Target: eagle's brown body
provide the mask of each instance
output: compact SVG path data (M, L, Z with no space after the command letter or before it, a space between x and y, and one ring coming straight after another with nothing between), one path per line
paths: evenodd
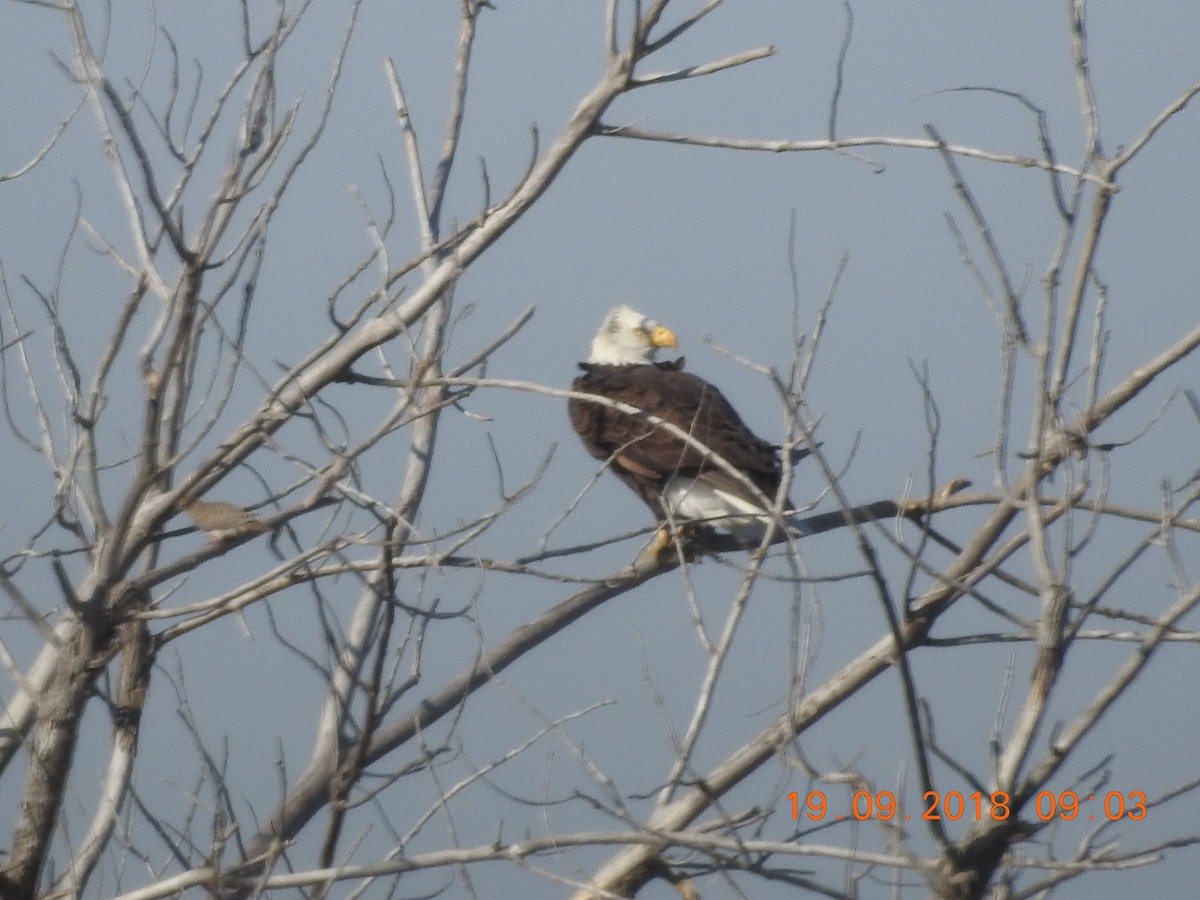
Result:
M669 481L677 476L712 485L716 489L744 499L761 508L762 502L738 479L725 472L708 454L646 418L655 417L679 427L743 474L771 501L780 487L782 468L777 448L753 434L721 392L707 381L683 370L683 358L675 361L627 365L579 364L585 372L572 383L573 390L621 402L645 412L646 416L632 415L598 403L573 398L568 402L571 421L589 453L601 460L610 460L612 470L643 499L661 522L667 518L662 497Z

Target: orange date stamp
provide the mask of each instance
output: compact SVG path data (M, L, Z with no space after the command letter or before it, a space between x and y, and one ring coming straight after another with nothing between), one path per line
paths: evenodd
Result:
M1011 798L1006 792L998 791L986 795L978 791L965 795L959 791L927 791L923 796L924 811L918 814L900 814L894 793L886 790L875 792L861 790L852 795L850 810L842 815L830 811L824 791L812 791L802 796L798 791L787 794L792 819L819 822L829 819L865 821L875 819L883 821L908 820L1006 820L1011 814ZM1034 797L1033 809L1039 821L1097 821L1144 820L1148 814L1146 793L1136 790L1125 793L1118 791L1082 796L1068 789L1061 792L1041 791Z

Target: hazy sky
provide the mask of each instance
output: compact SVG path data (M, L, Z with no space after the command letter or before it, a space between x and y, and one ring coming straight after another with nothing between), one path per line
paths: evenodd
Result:
M493 358L487 374L567 387L606 309L626 301L676 330L690 369L719 384L758 434L777 440L783 430L781 406L764 378L717 349L786 371L795 351L788 240L795 219L799 331L809 332L845 258L808 395L829 458L847 466L843 486L853 503L924 491L929 436L913 367L926 366L942 419L937 474L993 486L1001 331L945 217L952 213L978 260L981 246L936 152L870 146L852 153L750 153L601 138L590 140L537 205L458 284L451 362L467 358L530 305L534 319ZM395 266L415 252L411 196L383 61L394 61L427 159L442 141L459 4L364 2L326 133L301 169L271 232L250 345L269 381L326 336L325 300L372 247L365 222L389 218L389 181L398 221L387 242ZM838 111L837 135L924 138L929 123L948 141L1008 154L1041 155L1036 116L1009 91L1041 110L1060 162L1078 164L1083 132L1065 2L856 4ZM471 704L461 724L461 774L522 742L552 719L607 701L612 704L570 723L569 737L629 793L654 793L673 756L670 735L685 728L704 663L679 576L622 597L517 665ZM617 101L606 121L694 135L798 140L826 138L847 9L834 0L733 0L647 69L692 65L770 44L774 57L711 77L648 88ZM458 172L447 199L446 225L471 219L483 203L482 159L496 198L521 177L536 125L543 150L603 69L604 3L497 0L481 17ZM0 256L6 288L39 342L41 373L50 375L50 336L29 285L58 294L86 368L100 351L84 335L105 333L129 286L79 230L60 270L61 251L78 215L123 251L131 246L89 110L81 111L41 167L0 187ZM1106 387L1197 323L1200 119L1187 109L1122 176L1098 271L1109 296ZM186 689L202 733L229 739L230 781L260 817L274 805L279 748L293 773L305 763L321 681L275 641L263 610L176 643L159 664ZM508 489L528 479L556 443L553 461L538 488L475 551L509 559L531 552L597 470L571 434L560 399L481 390L445 419L441 439L456 448L435 472L421 526L443 531L495 507L499 489L493 445ZM1104 150L1128 144L1199 76L1200 4L1165 1L1091 4L1089 49ZM1160 792L1194 774L1194 647L1164 649L1140 689L1106 719L1059 787L1112 754L1109 790ZM42 147L79 98L55 60L70 58L64 23L50 11L4 0L0 15L0 174L15 171ZM166 97L166 28L184 60L202 59L201 101L209 101L238 59L237 3L185 3L118 4L105 59L120 85L143 79L148 104ZM756 592L696 764L711 765L779 713L789 683L792 588L763 582ZM1010 658L1023 692L1028 646L914 653L913 670L936 712L939 741L983 774ZM1034 322L1041 321L1041 283L1061 229L1046 174L1038 170L959 159ZM507 765L456 824L464 846L524 832L599 826L575 806L552 807L546 817L505 802L502 791L556 800L581 784L571 745L551 737ZM799 741L812 764L827 770L850 762L892 789L907 764L907 802L918 803L897 683L886 676ZM484 645L571 593L568 585L449 573L404 583L413 600L438 591L451 609L476 601ZM807 680L812 685L876 640L887 628L871 593L857 582L802 593L803 622L822 629ZM183 807L197 765L165 673L155 684L137 788L164 815ZM1161 481L1184 482L1196 468L1194 418L1177 402L1139 452L1113 465L1112 499L1154 509ZM345 21L346 3L317 2L280 61L279 106L299 102L300 128L313 127ZM5 436L7 481L0 497L0 554L22 546L51 487L44 462ZM552 548L602 538L648 524L645 508L606 474L547 539ZM1174 896L1196 861L1183 850L1157 868L1081 879L1055 896ZM1101 433L1106 441L1132 439L1178 386L1196 385L1200 364L1190 360ZM1064 683L1054 710L1068 718L1124 656L1124 648L1095 648ZM717 628L738 582L738 570L709 561L692 573L698 607ZM182 585L179 599L209 596L273 562L261 544L237 549L227 570ZM479 896L561 896L562 887L497 864L478 873ZM434 685L470 660L480 637L465 627L430 644L425 684ZM310 651L324 653L309 595L273 601L276 627ZM834 531L805 543L806 566L817 575L859 566L849 535ZM1119 599L1133 608L1160 609L1171 574L1166 568L1139 573ZM555 566L591 576L616 570L637 551L630 541ZM1187 830L1182 809L1168 808L1156 822L1123 827L1123 848ZM939 638L990 626L966 603L939 624ZM26 664L38 647L34 631L6 624L8 650ZM815 498L822 484L812 467L799 467L793 497ZM236 474L226 486L246 503L263 498L259 481ZM260 396L247 384L212 443ZM763 801L767 777L730 799L728 810ZM387 835L367 837L359 861L387 854ZM1065 825L1052 837L1063 855L1084 833ZM967 535L975 514L951 513L944 528ZM364 474L384 494L396 473L381 466ZM346 391L344 415L378 404ZM137 430L107 435L114 459ZM0 801L11 810L17 784L0 784ZM861 896L886 896L888 888L866 881ZM358 585L345 584L344 611L351 609ZM212 185L199 180L197 210ZM284 485L291 472L264 473Z

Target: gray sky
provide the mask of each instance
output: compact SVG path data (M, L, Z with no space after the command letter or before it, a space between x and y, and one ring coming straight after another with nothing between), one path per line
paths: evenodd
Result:
M785 369L794 353L787 231L795 216L800 330L806 333L846 257L808 396L828 455L847 467L843 487L856 504L925 490L928 438L913 366L926 365L941 415L938 479L962 474L984 489L993 487L1000 330L945 221L951 212L980 260L980 245L936 153L877 147L850 153L759 154L612 139L591 139L534 209L461 279L452 358L466 359L529 305L538 311L527 327L494 356L487 374L566 387L606 309L626 301L676 330L690 369L720 385L756 432L776 440L783 431L781 407L763 378L716 349ZM458 5L365 2L326 134L300 172L270 233L262 300L251 317L252 350L269 382L326 334L325 301L353 264L371 251L363 216L389 216L381 159L395 194L397 224L387 241L394 266L414 252L411 198L383 62L394 60L426 156L441 142ZM857 5L839 106L838 135L924 138L927 122L949 141L1009 154L1041 155L1035 116L1011 96L954 89L981 86L1020 94L1042 110L1060 162L1080 161L1082 129L1064 3L979 4L945 1ZM685 728L704 663L678 575L618 599L522 662L468 704L455 779L566 714L609 702L563 729L627 793L654 793L673 757L670 734ZM229 737L230 782L260 816L274 805L279 748L294 775L306 759L321 682L294 656L281 651L263 609L199 632L161 659L137 782L142 796L165 815L184 807L197 764L167 681L183 679L202 734ZM705 79L653 87L617 101L607 121L698 135L800 140L825 138L846 9L838 2L732 1L651 68L694 64L770 44L773 58ZM484 197L477 159L484 158L496 197L522 173L535 124L544 149L603 68L603 4L499 1L482 16L458 172L447 199L447 225L474 217ZM1197 323L1198 114L1186 110L1124 174L1097 268L1108 293L1108 362L1102 390ZM423 527L442 531L493 508L499 491L488 438L494 441L508 489L528 479L555 443L554 459L537 490L476 548L502 559L528 554L597 470L571 434L560 399L481 390L445 421L442 439L457 448L435 472ZM0 186L0 256L7 288L46 351L50 338L22 278L55 290L60 255L77 213L127 251L123 218L86 108L37 170ZM1128 144L1199 76L1200 6L1167 0L1089 8L1091 64L1105 150ZM1142 685L1105 720L1058 787L1113 754L1107 790L1160 792L1194 775L1194 654L1184 645L1163 650ZM78 96L53 59L69 57L63 24L49 11L5 1L0 9L0 173L13 172L44 145ZM790 587L764 582L757 588L697 763L711 765L777 715L787 691L794 609ZM1022 693L1030 647L1005 645L913 654L914 673L935 710L939 741L982 773L1010 659ZM529 832L600 826L578 805L552 806L544 818L503 798L561 799L583 783L570 743L552 735L501 769L454 822L463 845ZM1035 323L1040 323L1041 282L1061 229L1044 172L959 159ZM799 741L815 767L854 763L915 807L919 803L897 682L886 676ZM570 586L448 573L403 584L413 600L435 591L452 609L475 601L485 645L570 593ZM821 633L807 681L814 685L887 629L875 599L857 582L804 591L799 614ZM1161 481L1183 484L1195 469L1195 418L1177 401L1138 451L1113 461L1112 500L1156 509ZM345 17L344 4L317 4L282 60L278 97L312 127ZM186 58L204 59L203 99L209 100L237 56L236 3L162 4L156 12ZM76 234L57 289L75 334L104 333L129 285ZM547 540L553 548L649 525L642 505L606 474ZM6 437L9 463L0 506L0 552L6 557L27 539L26 510L44 508L50 485L44 463ZM106 55L112 70L164 96L163 41L146 59L153 28L146 6L121 4ZM1180 850L1159 867L1083 879L1055 896L1174 896L1196 859ZM1081 649L1053 709L1068 718L1125 656L1127 646ZM1105 441L1132 439L1178 386L1195 385L1200 365L1190 360L1100 432ZM692 573L698 607L717 628L738 582L738 570L710 560ZM430 642L424 684L434 685L470 661L479 637L465 626ZM262 542L234 551L227 570L183 584L179 599L209 596L272 562ZM323 652L310 595L296 594L272 602L277 628L313 653ZM561 887L498 864L473 875L480 896L560 896ZM815 575L858 566L849 535L837 531L806 542L804 560ZM1166 565L1133 573L1120 596L1130 608L1160 609L1171 574ZM1185 830L1186 811L1169 807L1151 821L1121 826L1124 848ZM637 551L630 541L554 566L592 576L617 569ZM965 602L938 625L939 638L996 625ZM6 645L25 664L37 650L34 631L6 624ZM763 802L773 786L764 775L730 798L728 810ZM348 418L386 403L356 390L340 396ZM236 475L224 486L248 503L263 496L255 479ZM815 498L822 480L802 464L792 496ZM379 858L391 848L387 834L366 835L360 858ZM956 511L943 519L948 533L968 534L976 514ZM1052 838L1064 854L1084 828L1066 822ZM229 410L229 428L258 397L250 384ZM383 494L396 473L380 465L363 476ZM432 803L431 785L412 783L404 802ZM1131 539L1117 529L1103 537L1118 555ZM114 458L137 433L108 436ZM0 784L0 803L11 810L17 784ZM862 896L886 896L885 886L866 881ZM879 834L864 827L860 846L875 848ZM79 346L89 367L101 347ZM1100 576L1077 573L1082 593ZM344 585L347 612L358 589ZM291 472L263 473L283 485Z

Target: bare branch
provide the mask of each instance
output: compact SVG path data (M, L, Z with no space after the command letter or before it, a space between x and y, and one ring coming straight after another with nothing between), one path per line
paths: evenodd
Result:
M1032 157L1006 154L957 144L945 144L925 139L881 136L816 140L758 139L707 137L655 131L633 126L599 124L596 133L605 136L715 148L773 153L837 151L860 147L877 146L907 149L944 151L955 155L1025 168L1034 168L1066 175L1092 183L1103 184L1103 176Z
M642 87L662 83L696 78L744 65L774 55L775 47L763 47L737 54L709 63L686 67L668 72L639 75L632 81L635 86Z

